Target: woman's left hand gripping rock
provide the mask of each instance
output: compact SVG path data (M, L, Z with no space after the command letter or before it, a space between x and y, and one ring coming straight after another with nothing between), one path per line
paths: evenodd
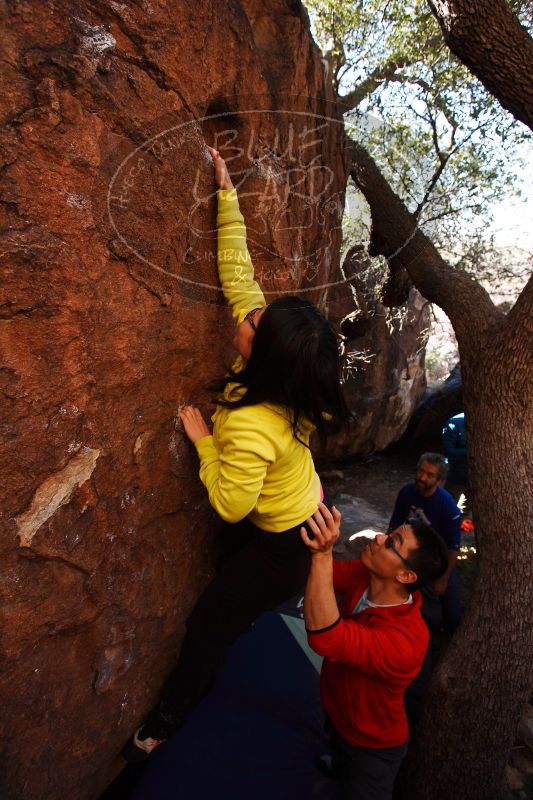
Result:
M179 416L183 424L185 432L191 442L196 443L198 440L211 435L211 433L199 409L192 406L186 406L179 411Z

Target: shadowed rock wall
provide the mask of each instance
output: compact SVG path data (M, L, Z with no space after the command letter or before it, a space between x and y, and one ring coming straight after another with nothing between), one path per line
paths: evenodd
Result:
M3 800L96 798L116 768L119 749L153 703L178 649L187 613L209 574L217 524L198 478L196 456L175 423L179 404L192 400L208 411L207 383L231 361L231 321L216 284L214 183L204 140L221 148L239 185L257 274L269 292L306 290L314 301L324 300L327 282L335 281L346 170L343 135L300 2L277 0L166 1L41 3L25 1L4 5L2 123L0 131L2 282L0 291L1 393L1 596L2 608L0 702L2 709L4 763L1 792Z

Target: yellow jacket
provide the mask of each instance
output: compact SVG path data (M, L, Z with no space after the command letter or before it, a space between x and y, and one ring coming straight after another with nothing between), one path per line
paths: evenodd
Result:
M225 521L236 522L248 516L253 524L269 532L280 532L296 526L316 511L320 494L320 484L309 449L293 437L288 409L267 403L232 409L218 407L213 417L213 434L197 441L196 446L200 460L200 477L208 491L210 503ZM237 325L241 322L248 311L266 305L263 293L254 279L252 263L247 249L244 219L240 212L236 190L219 190L218 195L218 265L221 284ZM305 421L301 426L300 438L308 445L313 426ZM240 356L233 369L243 368ZM226 388L225 397L229 395L232 386Z

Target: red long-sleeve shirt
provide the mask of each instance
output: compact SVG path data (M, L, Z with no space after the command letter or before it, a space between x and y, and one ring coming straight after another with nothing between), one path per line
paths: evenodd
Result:
M355 616L351 613L369 584L368 572L360 561L334 562L334 586L336 594L342 595L339 621L332 626L319 632L308 632L308 641L313 650L324 657L321 675L321 695L324 709L338 733L351 745L373 748L387 748L402 745L408 739L408 726L404 705L404 691L421 669L429 641L429 633L420 613L421 599L419 591L414 593L412 603L380 608L367 608Z

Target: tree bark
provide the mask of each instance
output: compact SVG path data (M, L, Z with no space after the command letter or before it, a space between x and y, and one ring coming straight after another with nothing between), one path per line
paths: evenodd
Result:
M498 311L483 288L474 280L451 267L416 226L416 221L387 183L369 155L359 145L352 145L352 176L367 199L372 213L372 248L389 259L393 271L405 270L423 295L441 307L449 317L456 331L462 367L464 404L469 444L469 461L476 528L479 538L479 575L470 607L442 663L435 672L412 747L409 796L418 800L492 800L496 798L522 709L532 688L533 636L533 559L531 453L533 437L533 415L529 399L533 392L533 372L531 368L533 279L529 281L511 312L506 316Z
M427 0L441 27L445 41L453 53L471 70L502 105L518 119L533 129L533 40L504 0Z

